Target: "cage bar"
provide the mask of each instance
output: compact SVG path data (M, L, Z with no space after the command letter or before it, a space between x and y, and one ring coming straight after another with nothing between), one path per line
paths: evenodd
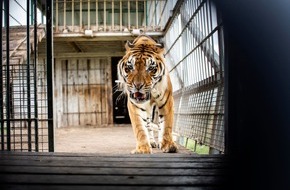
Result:
M1 44L0 49L0 56L1 60L0 71L0 105L0 115L1 133L1 150L4 150L4 123L3 118L4 120L3 103L3 84L3 49ZM0 15L0 25L1 23L0 40L2 44L3 42L2 36L3 34L3 29L2 31L3 25L3 1L1 0L0 5L1 14Z

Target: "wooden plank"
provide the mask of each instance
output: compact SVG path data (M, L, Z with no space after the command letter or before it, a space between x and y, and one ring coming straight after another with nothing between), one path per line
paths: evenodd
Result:
M100 59L96 59L96 71L95 69L96 75L96 80L97 84L99 84L100 85L96 86L96 99L97 97L96 102L97 102L96 105L97 113L96 111L97 117L96 115L97 119L97 123L99 127L102 123L102 114L101 116L102 109L101 92L102 83L101 76L102 72L101 71L101 66Z
M90 103L89 107L89 111L92 113L90 118L91 120L91 125L96 125L97 123L96 115L97 109L97 102L96 89L97 85L96 76L96 67L95 69L96 60L95 58L91 58L89 63L88 70L88 76L89 90L90 88L88 98Z
M37 185L33 184L34 185L22 184L7 184L9 185L5 185L5 189L10 190L40 190L38 189L53 190L59 189L66 190L77 190L81 189L92 190L96 190L96 189L100 190L104 189L105 190L117 190L115 189L122 190L137 190L135 189L142 190L148 190L148 189L152 190L156 189L157 190L173 190L171 189L180 190L217 190L217 187L211 186L212 187L208 186L207 187L203 186L200 187L196 186L180 186L182 187L165 185L161 186L153 186L149 184L141 186L137 185L124 185L116 187L117 186L111 185L105 185L107 186L101 185L64 185L46 184L45 186L41 185Z
M80 175L137 175L141 175L146 176L154 174L154 176L174 176L178 174L180 176L197 176L201 175L214 176L220 175L219 176L227 175L228 170L223 168L221 169L212 168L210 169L191 169L185 168L187 169L170 168L166 169L152 168L137 168L139 169L133 168L99 168L81 167L77 166L73 167L69 167L65 166L66 167L53 166L49 167L25 165L26 166L0 166L1 173L13 174L14 173L38 174L47 174Z
M106 77L107 95L107 123L109 124L113 124L113 107L114 105L112 97L113 97L112 92L113 87L112 86L112 77L111 68L112 64L111 63L111 59L109 58L107 59L106 70Z
M71 126L79 125L79 117L78 100L79 94L78 90L79 90L78 84L79 84L78 80L77 63L77 59L70 59L68 62L68 70L67 85L68 83L67 90L67 106L68 110L67 111L68 121L68 125Z
M134 158L141 159L152 158L156 159L157 158L162 159L166 158L171 159L176 159L180 158L185 159L191 159L193 160L198 159L202 160L205 159L209 159L220 160L223 162L227 161L228 159L226 155L219 155L221 154L213 155L199 155L194 153L190 154L186 154L174 153L170 154L166 153L162 154L109 154L87 153L72 153L50 152L16 152L4 151L0 151L0 159L5 156L8 156L12 158L13 156L21 158L21 156L25 156L25 158L34 157L40 158L45 157L55 157L53 158L62 157L67 157L71 158L76 157L86 158L89 157L97 159L100 158L114 158L112 159L121 158L126 158L130 159Z
M55 90L54 96L55 100L54 109L54 113L56 113L56 116L55 121L56 121L55 125L56 127L60 127L62 126L62 122L63 118L62 119L63 109L63 97L62 80L62 68L63 62L65 63L65 61L62 61L57 59L56 58L55 65L55 87L54 92Z
M79 59L78 66L78 89L79 87L78 94L78 101L79 99L78 110L80 119L79 122L80 125L87 125L91 123L87 122L91 119L87 118L91 116L88 114L88 105L89 103L87 99L88 93L88 76L87 59Z
M212 163L227 163L227 157L221 156L216 157L185 154L173 153L175 154L167 154L165 153L161 154L139 155L130 155L132 154L124 155L113 155L107 156L96 154L80 154L72 153L74 154L64 153L53 153L53 158L51 154L37 154L29 153L31 154L24 153L20 154L0 154L0 160L17 160L21 159L28 160L56 160L54 161L60 160L64 160L68 161L72 160L77 161L97 161L120 162L139 162L137 161L144 162L166 162L175 163L179 162ZM25 159L20 156L25 156Z
M100 74L101 80L101 84L103 84L101 88L101 97L105 97L106 100L107 98L107 88L108 88L106 80L107 79L106 72L106 68L108 64L107 61L107 59L100 59L100 65L102 70L101 70ZM102 123L103 124L107 124L108 122L108 112L107 101L101 101Z
M138 189L186 189L186 187L193 189L220 189L226 187L228 176L230 170L227 157L223 155L195 156L191 155L172 154L146 155L114 155L106 156L95 154L71 154L65 153L7 152L0 152L0 189L7 189L65 189L77 187L77 189Z
M60 125L63 126L68 126L68 114L67 116L68 108L68 88L67 84L68 76L68 61L66 60L64 60L60 63L62 63L62 77L61 81L62 87L62 107L63 105L62 119Z
M126 162L106 161L93 161L93 160L89 162L85 160L81 161L70 160L69 162L66 160L2 160L0 164L2 166L8 166L8 165L12 166L31 165L35 166L64 167L64 166L69 167L75 166L84 167L107 168L105 167L112 168L151 168L164 169L169 168L190 169L215 168L224 168L224 163L208 163L186 162L156 162L152 161L152 162L130 161Z
M130 175L128 176L124 175L119 176L111 175L112 176L94 175L50 175L38 174L34 175L22 174L0 174L0 182L11 183L17 184L18 183L22 183L29 184L27 183L40 184L45 184L49 183L58 184L85 184L92 185L96 184L103 185L149 185L147 184L154 185L164 185L162 184L171 185L197 185L201 186L210 184L215 186L223 184L225 178L218 176L157 176L134 176Z

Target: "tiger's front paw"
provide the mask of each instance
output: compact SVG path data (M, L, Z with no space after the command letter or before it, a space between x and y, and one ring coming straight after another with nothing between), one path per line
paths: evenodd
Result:
M159 91L154 88L152 88L151 93L152 97L156 99L160 97L160 95L161 95Z
M162 142L161 145L158 146L162 148L160 149L165 153L176 153L178 148L177 149L177 144L176 146L175 142L171 141L173 142Z
M148 145L144 145L140 146L137 146L137 148L131 151L131 154L152 154L152 148Z
M155 140L153 139L151 139L150 142L151 147L153 148L157 148L158 145L157 144Z

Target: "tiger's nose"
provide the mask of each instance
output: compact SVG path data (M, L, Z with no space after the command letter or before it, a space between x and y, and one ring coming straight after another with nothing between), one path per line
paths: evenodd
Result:
M136 82L133 83L135 88L138 90L139 90L145 85L142 83L138 82L134 83Z

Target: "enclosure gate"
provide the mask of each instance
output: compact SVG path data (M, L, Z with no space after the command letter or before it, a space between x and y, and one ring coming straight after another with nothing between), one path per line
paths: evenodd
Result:
M9 1L4 1L4 8L1 0L0 7L4 12L4 28L2 21L2 14L0 14L0 20L2 28L0 32L2 44L0 51L1 55L0 80L0 118L1 128L0 132L1 136L1 150L26 151L54 151L53 143L52 98L52 72L51 29L51 23L48 19L46 29L47 53L47 61L39 62L37 55L37 44L44 35L44 27L38 26L36 20L37 16L36 5L37 1L35 0L31 3L27 1L26 13L27 15L26 21L27 25L14 27L9 26L9 17L13 17L9 13ZM47 1L46 10L47 19L51 14L51 1ZM30 24L30 14L33 16Z

